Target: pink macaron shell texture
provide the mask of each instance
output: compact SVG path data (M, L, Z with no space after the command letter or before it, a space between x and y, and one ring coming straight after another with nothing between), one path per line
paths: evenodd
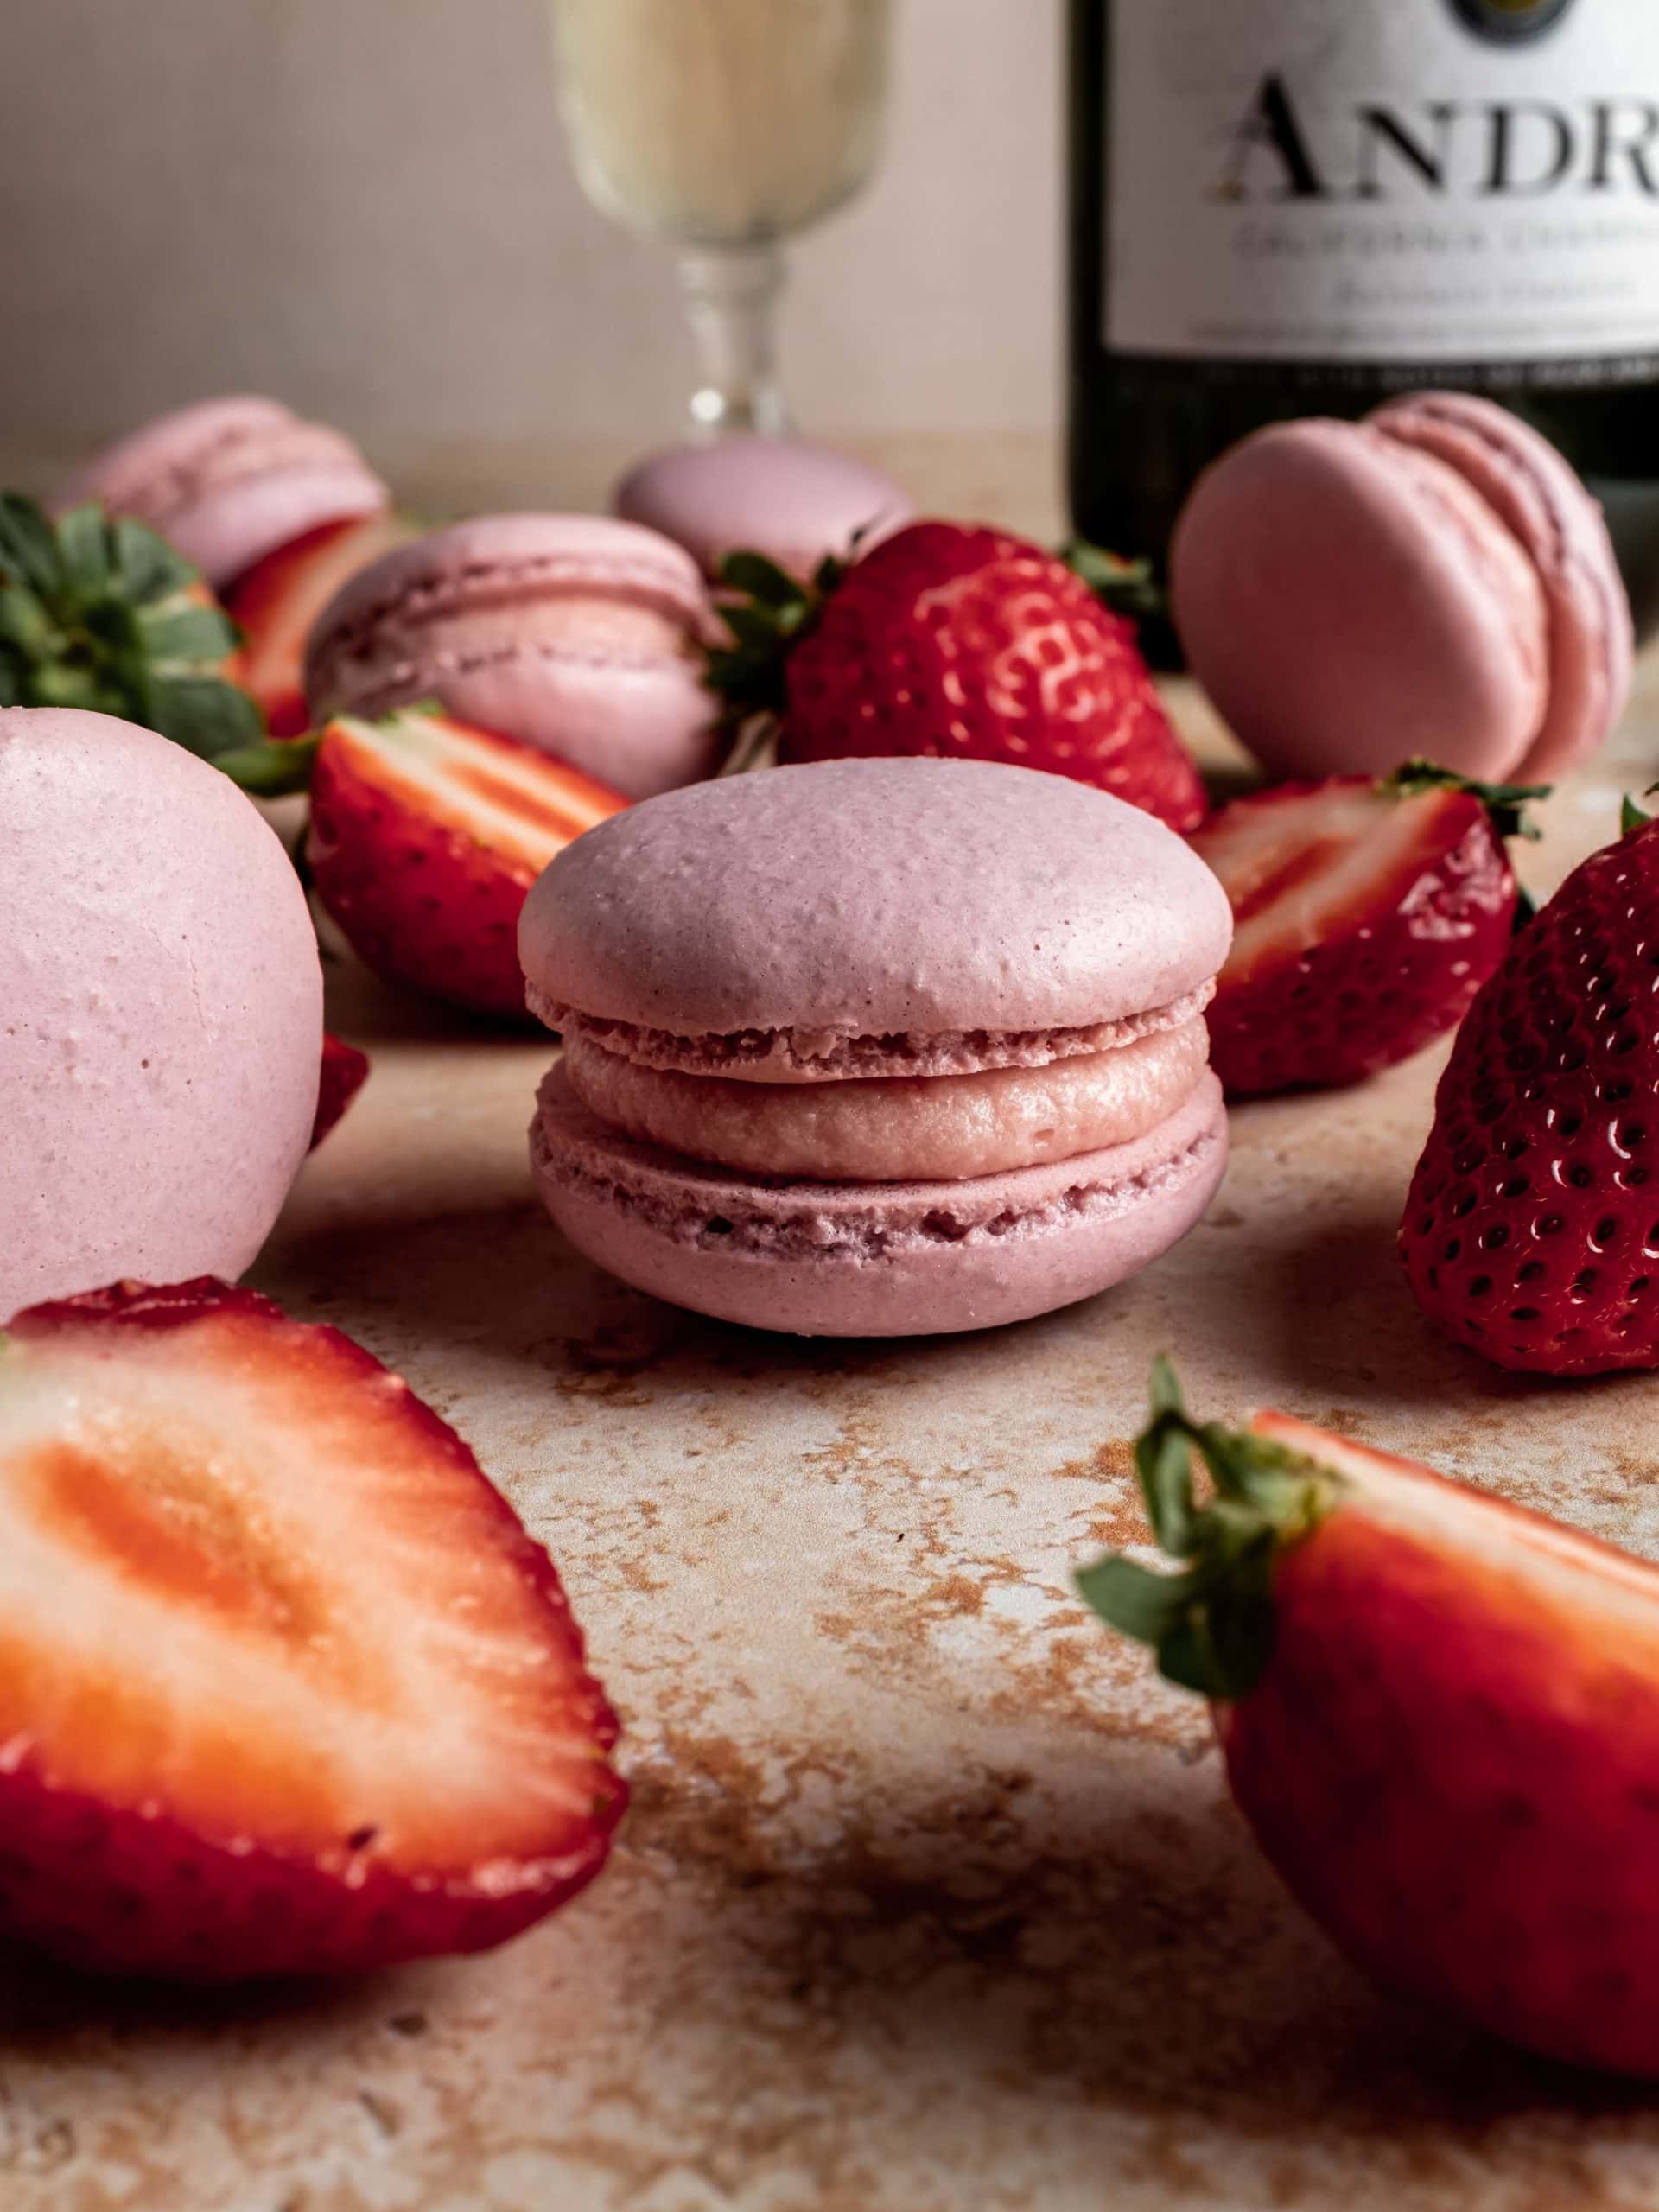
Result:
M1548 698L1548 620L1541 584L1522 547L1474 489L1453 468L1368 426L1313 419L1268 428L1233 448L1201 477L1179 521L1171 551L1172 609L1191 664L1222 715L1269 772L1286 777L1385 772L1420 754L1473 778L1502 779L1517 766L1543 728Z
M340 710L373 715L417 698L435 697L456 717L537 745L631 798L650 797L710 772L721 747L715 703L702 683L695 646L709 620L709 601L695 564L681 549L653 532L606 518L528 514L480 518L395 550L353 578L320 615L307 650L306 689L315 717Z
M521 963L538 1002L683 1038L789 1029L832 1038L1065 1029L1111 1023L1165 1007L1207 984L1224 963L1231 938L1231 911L1217 880L1178 836L1148 814L1071 779L1005 765L912 758L843 760L782 768L692 787L612 817L559 855L531 890L520 923Z
M0 808L6 863L0 874L4 1014L0 1022L0 1092L6 1103L6 1142L0 1170L0 1319L25 1305L128 1277L164 1282L210 1273L234 1279L252 1262L307 1152L317 1097L322 1017L321 969L306 901L282 845L250 802L215 770L162 738L114 718L67 710L0 710Z
M205 401L163 416L119 441L73 478L54 503L60 509L89 499L143 522L176 546L216 588L223 588L272 550L325 524L378 512L390 505L389 491L346 436L323 425L305 423L276 401L251 396Z
M732 435L709 443L679 445L645 458L621 480L613 501L618 515L660 531L686 549L706 575L713 577L728 551L755 550L799 577L809 578L826 555L848 558L855 540L863 551L912 519L914 511L906 493L886 474L848 454L802 441Z
M1602 510L1569 464L1548 440L1507 409L1477 396L1425 391L1389 404L1369 418L1385 435L1429 453L1457 471L1478 492L1527 550L1542 582L1550 620L1550 698L1545 722L1517 772L1527 779L1551 777L1592 754L1601 744L1629 700L1634 652L1633 618Z
M1224 1175L1227 1122L1218 1083L1207 1075L1190 1099L1147 1137L1065 1161L958 1183L877 1185L757 1182L626 1137L586 1113L557 1065L544 1082L531 1138L537 1187L555 1222L579 1251L638 1288L695 1311L757 1327L808 1335L873 1337L954 1332L1026 1319L1105 1289L1138 1272L1194 1226Z

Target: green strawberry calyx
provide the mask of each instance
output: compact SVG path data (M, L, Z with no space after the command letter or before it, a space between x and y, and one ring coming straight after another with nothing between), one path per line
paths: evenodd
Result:
M207 760L257 741L264 721L252 697L219 673L238 641L237 628L212 599L197 570L165 541L131 518L111 518L93 504L73 508L54 521L36 502L17 493L0 492L0 705L83 709L117 715L148 726Z
M1498 838L1537 842L1542 834L1526 811L1529 803L1549 798L1554 786L1547 784L1529 785L1491 784L1471 779L1422 758L1414 758L1381 783L1380 789L1391 797L1409 798L1427 790L1446 789L1467 792L1482 801Z
M728 553L719 565L716 610L728 634L706 650L706 681L724 703L723 721L734 728L758 714L780 715L785 704L787 662L796 645L816 626L826 601L842 582L849 563L827 555L805 583L764 555L746 550Z
M1165 595L1157 582L1152 561L1147 557L1129 558L1081 538L1073 538L1059 549L1058 559L1078 576L1111 612L1140 621L1165 613Z
M1080 1595L1111 1626L1154 1647L1160 1672L1171 1681L1223 1702L1241 1699L1258 1682L1273 1653L1274 1626L1272 1586L1276 1560L1283 1549L1305 1539L1338 1503L1344 1484L1339 1474L1252 1433L1194 1421L1187 1414L1174 1367L1160 1356L1152 1370L1152 1420L1136 1442L1135 1459L1152 1529L1173 1569L1147 1567L1121 1554L1107 1556L1075 1576ZM1193 1485L1193 1454L1211 1476L1214 1493L1200 1503Z

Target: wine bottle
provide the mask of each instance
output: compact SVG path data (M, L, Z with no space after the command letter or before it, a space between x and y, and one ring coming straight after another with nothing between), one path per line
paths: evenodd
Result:
M1266 422L1305 414L1360 415L1392 392L1431 385L1480 391L1521 412L1557 443L1605 504L1642 629L1659 627L1659 0L1071 0L1070 487L1078 535L1161 569L1172 524L1196 474L1221 450Z

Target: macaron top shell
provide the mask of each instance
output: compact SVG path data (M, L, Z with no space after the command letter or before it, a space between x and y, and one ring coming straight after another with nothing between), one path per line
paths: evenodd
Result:
M542 1002L679 1036L787 1028L852 1035L1040 1030L1106 1023L1169 1004L1207 983L1224 963L1231 936L1230 908L1217 879L1175 835L1147 814L1069 779L1010 766L909 758L832 761L734 777L660 797L601 824L558 856L531 890L520 925L520 955L531 988Z
M1563 455L1542 435L1508 409L1474 395L1428 391L1391 401L1369 418L1374 427L1396 441L1431 454L1458 472L1478 493L1525 549L1543 587L1550 622L1550 696L1544 722L1517 771L1526 780L1551 777L1595 751L1625 707L1631 683L1634 649L1632 614L1603 512Z
M1501 779L1522 759L1545 725L1549 685L1548 619L1541 581L1521 543L1459 471L1369 425L1313 419L1272 426L1233 448L1201 477L1178 523L1171 553L1172 607L1192 664L1223 715L1270 772L1288 776L1387 772L1411 755L1425 755L1471 777Z
M654 531L604 517L524 512L477 518L435 532L388 553L353 578L325 608L313 630L308 653L307 689L315 706L327 704L344 678L346 664L365 659L406 629L546 594L613 594L656 612L680 628L696 632L708 618L708 601L696 565L683 550Z
M5 944L5 1016L0 1026L0 1095L5 1099L6 1144L0 1175L0 1320L29 1301L86 1290L125 1275L167 1282L205 1273L238 1275L255 1255L306 1153L316 1103L322 1020L321 971L306 900L282 846L252 804L218 771L161 737L112 717L68 710L0 710L0 809L6 860L0 874L0 940Z
M620 483L613 500L618 515L658 531L686 549L706 575L715 576L725 555L736 549L759 551L796 575L807 579L827 554L846 558L856 539L864 550L912 519L914 508L899 486L880 471L845 454L804 442L742 435L667 448L640 461Z
M279 402L257 396L237 396L198 403L157 418L106 449L65 486L54 504L61 508L94 499L114 513L132 516L168 538L217 586L227 583L270 551L322 524L378 512L390 504L390 493L347 437L324 425L303 422Z

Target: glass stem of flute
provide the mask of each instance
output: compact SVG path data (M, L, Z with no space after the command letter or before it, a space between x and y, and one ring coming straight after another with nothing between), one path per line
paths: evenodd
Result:
M777 371L778 303L784 280L783 255L775 241L685 250L678 257L678 274L698 359L699 382L690 404L694 426L703 435L740 432L782 436L791 429Z

